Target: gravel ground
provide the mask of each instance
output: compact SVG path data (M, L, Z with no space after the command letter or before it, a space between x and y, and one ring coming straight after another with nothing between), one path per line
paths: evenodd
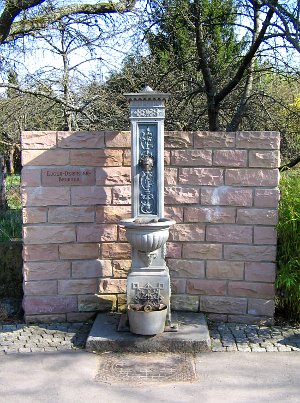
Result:
M87 336L93 323L59 323L32 325L27 325L23 323L15 324L0 324L0 355L14 353L23 353L66 350L84 349ZM213 352L231 352L235 351L244 352L300 352L300 326L264 326L217 322L208 322L211 339Z

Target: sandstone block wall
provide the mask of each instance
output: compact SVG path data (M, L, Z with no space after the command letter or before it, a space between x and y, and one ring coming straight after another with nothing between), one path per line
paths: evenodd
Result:
M279 132L239 132L235 133L187 132L165 132L165 215L176 220L177 225L172 228L167 246L167 253L172 285L172 310L202 311L208 313L208 318L244 322L272 321L274 310L274 293L277 209L279 194L277 187L279 178ZM118 220L131 217L130 140L130 132L22 132L22 179L24 256L24 308L27 321L71 321L89 319L96 311L125 310L126 277L130 266L130 247L125 238L123 229L118 226Z

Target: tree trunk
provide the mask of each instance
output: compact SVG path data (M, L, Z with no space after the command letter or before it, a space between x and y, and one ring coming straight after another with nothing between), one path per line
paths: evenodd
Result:
M5 166L4 159L3 155L0 155L0 211L3 210L5 210L7 208L6 197L6 193L5 174Z
M12 175L15 173L15 163L14 165L15 160L14 155L15 157L15 147L14 144L10 150L9 155L9 174Z
M208 113L209 131L218 131L219 129L219 106L215 104L215 102L214 97L209 97L208 95L207 99Z

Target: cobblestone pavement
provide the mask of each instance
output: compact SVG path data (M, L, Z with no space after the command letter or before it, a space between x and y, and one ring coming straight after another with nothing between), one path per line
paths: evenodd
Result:
M209 322L209 328L213 352L237 351L244 352L286 352L291 351L296 352L300 352L300 327L288 326L266 326L239 324L216 322Z
M92 323L59 323L32 325L27 325L23 323L19 323L17 324L0 324L0 355L13 353L42 352L46 351L73 350L84 348L87 336L88 336Z
M23 353L66 350L72 350L83 349L92 324L93 323L59 323L32 325L27 325L23 323L16 324L0 324L0 355L14 353ZM267 352L286 351L300 352L300 327L286 326L266 326L226 323L219 322L208 322L211 339L213 352L239 351L242 352Z

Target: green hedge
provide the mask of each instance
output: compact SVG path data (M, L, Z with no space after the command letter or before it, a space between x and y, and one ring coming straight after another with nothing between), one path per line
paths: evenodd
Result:
M279 223L277 227L278 233L278 244L277 257L278 269L276 281L276 285L278 290L278 307L288 318L299 321L300 319L300 169L282 172L280 183L281 198L279 205Z
M22 271L22 242L6 242L4 243L0 242L0 299L5 298L10 298L21 299L23 295L23 291L22 284L23 280Z

